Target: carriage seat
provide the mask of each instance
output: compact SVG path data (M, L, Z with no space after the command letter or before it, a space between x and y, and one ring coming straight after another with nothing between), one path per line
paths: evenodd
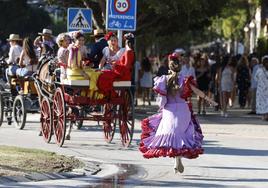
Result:
M21 77L16 76L12 78L12 81L15 82L23 81L24 82L29 81L33 81L33 80L32 76L29 76Z

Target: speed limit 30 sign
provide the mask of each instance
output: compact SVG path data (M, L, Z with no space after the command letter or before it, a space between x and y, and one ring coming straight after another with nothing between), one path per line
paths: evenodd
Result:
M114 3L115 11L121 14L123 14L127 12L130 8L130 1L128 0L115 0Z
M109 0L107 1L106 14L106 29L109 30L118 30L131 31L135 31L136 29L136 14L137 4L137 0Z

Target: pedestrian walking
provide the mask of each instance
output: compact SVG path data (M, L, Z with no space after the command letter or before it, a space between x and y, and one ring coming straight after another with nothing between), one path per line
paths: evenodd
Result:
M145 106L145 101L149 102L148 103L148 105L151 105L150 98L150 91L152 87L153 76L152 73L152 66L147 56L142 60L141 64L140 77L140 85L142 90L143 100L143 106Z
M235 72L233 68L230 64L231 62L229 56L224 56L222 62L222 66L220 70L219 71L219 83L220 85L222 110L221 115L225 117L228 117L227 111L227 107L229 99L231 96L231 92L233 91L234 85L234 72Z
M256 101L256 110L257 114L259 114L263 115L262 119L268 121L268 56L264 56L262 59L262 64L257 70L255 78L257 82Z
M251 77L250 72L249 65L248 61L247 56L242 56L240 59L237 69L236 80L237 85L239 93L239 102L240 108L244 108L245 107L248 95L250 86L250 81Z
M256 114L256 93L257 87L256 74L259 67L259 60L257 58L253 57L251 60L252 73L251 76L251 85L250 89L251 95L251 112L250 110L249 114Z
M214 98L215 101L219 103L220 103L220 94L218 87L219 89L217 73L219 71L220 65L219 60L219 56L216 56L213 52L212 54L211 52L209 61L210 66L209 70L210 72L210 76L209 91L208 95L210 98ZM216 106L215 107L215 111L218 111L220 107L220 105Z
M182 77L180 73L181 67L180 63L175 55L170 55L169 62L170 74L154 78L154 91L159 94L159 102L160 112L143 120L142 123L142 131L140 147L139 148L145 158L170 157L175 158L174 173L179 172L181 173L185 170L181 160L182 157L190 159L196 158L203 153L202 144L203 137L200 126L185 100L190 93L185 91L188 89L187 85L191 82L184 82L186 77Z
M209 66L208 61L208 56L205 54L203 54L199 62L197 62L196 71L195 69L197 84L198 88L202 91L207 95L208 93L210 78ZM200 114L201 113L201 109L202 107L202 114L205 115L206 113L206 104L204 99L200 97L198 97L198 114Z

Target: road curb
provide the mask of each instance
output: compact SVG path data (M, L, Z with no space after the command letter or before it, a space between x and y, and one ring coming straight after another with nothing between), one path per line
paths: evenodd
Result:
M85 165L83 168L78 169L74 169L70 172L50 173L29 173L22 176L0 176L0 185L16 183L25 182L34 182L51 180L68 179L78 178L93 175L95 175L102 170L100 166L102 166L100 162L84 160L80 158L77 158L82 161Z

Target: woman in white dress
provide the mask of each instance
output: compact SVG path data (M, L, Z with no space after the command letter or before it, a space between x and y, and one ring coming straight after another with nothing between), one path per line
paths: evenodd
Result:
M263 120L264 120L268 121L268 56L264 56L262 60L262 63L263 65L259 67L256 73L255 80L256 78L257 83L256 102L256 110L257 114L262 114L263 116Z
M227 111L227 107L229 99L231 96L231 92L233 91L234 83L234 74L235 72L232 66L230 66L230 58L231 57L227 56L225 58L224 56L222 63L222 67L219 71L219 82L221 94L221 104L222 110L221 115L225 117L228 117Z
M102 54L103 52L103 57L100 62L99 67L99 69L111 70L112 68L113 63L119 60L122 55L123 54L125 50L124 48L120 48L118 44L118 39L116 35L112 32L108 32L105 37L108 42L108 46L103 49Z

